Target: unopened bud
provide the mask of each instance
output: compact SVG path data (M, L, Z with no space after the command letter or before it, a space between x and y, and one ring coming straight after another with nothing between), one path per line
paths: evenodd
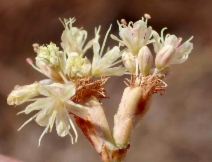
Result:
M138 54L138 61L140 73L144 76L148 76L151 68L153 64L153 57L151 52L147 46L145 46L141 48Z
M8 106L9 105L18 105L28 100L29 99L30 99L39 95L38 89L40 86L40 84L38 83L34 83L34 84L23 86L18 86L18 87L16 86L14 90L10 93L7 99Z
M167 67L174 57L175 56L175 52L176 52L174 47L171 45L165 45L158 53L156 56L155 60L155 64L157 69L161 69Z
M136 69L135 63L135 59L132 53L130 52L125 51L122 55L122 57L123 63L127 70L131 73L135 73Z

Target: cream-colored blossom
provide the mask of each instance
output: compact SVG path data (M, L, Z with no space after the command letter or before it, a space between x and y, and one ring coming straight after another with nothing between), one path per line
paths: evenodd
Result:
M73 137L70 132L70 128L72 128L75 134L75 142L77 141L77 137L78 137L75 127L70 117L69 113L75 114L81 118L84 118L87 114L87 107L82 106L71 101L70 98L75 95L76 91L76 89L75 84L71 82L67 82L64 86L64 84L54 83L50 85L43 85L39 87L38 92L42 95L47 97L39 98L35 98L34 100L35 102L28 105L24 111L20 112L21 113L29 114L33 111L38 111L36 114L23 124L19 130L25 126L28 123L34 119L41 126L42 126L46 127L41 136L39 140L39 146L41 141L41 140L45 133L50 132L51 132L54 124L55 122L57 133L59 136L63 137L67 135L70 135L73 143ZM32 98L31 101L33 100Z
M116 67L113 67L117 64L121 62L121 60L117 61L121 56L121 54L120 50L118 46L113 47L111 50L109 50L103 55L104 46L109 32L111 27L110 27L106 35L100 52L100 46L98 40L100 28L96 31L96 37L94 41L93 42L93 52L94 54L92 64L92 76L108 76L115 75L119 76L124 74L126 70L125 67L120 66Z
M73 52L77 52L81 57L87 50L88 49L92 47L92 40L90 41L84 46L85 42L87 38L87 31L85 30L80 29L76 27L73 27L73 23L75 22L75 18L71 18L68 20L69 19L64 19L64 22L62 22L65 28L65 29L62 34L61 39L62 40L61 45L63 49L66 54L69 54Z
M68 58L66 62L66 72L69 77L69 78L73 79L82 78L89 76L91 71L91 64L89 60L85 57L79 56L79 54L75 52L73 52L68 55Z
M190 40L194 37L192 37L188 40L182 44L181 45L182 38L178 38L174 35L167 34L164 39L163 33L166 28L164 28L161 32L161 36L155 31L151 32L153 33L154 41L153 45L155 50L156 54L161 53L160 51L167 51L164 49L174 49L175 53L174 51L173 57L171 57L166 65L167 66L171 65L172 64L180 64L186 61L193 48L193 43L190 42ZM156 58L157 60L157 55Z
M122 23L120 24L118 21L119 29L119 34L122 40L118 39L116 36L112 35L111 36L113 39L119 41L121 44L126 46L128 51L132 53L135 56L137 56L140 49L144 46L150 43L149 38L150 40L152 29L151 27L147 27L147 18L145 21L142 17L142 20L140 20L134 23L133 22L129 22L128 26Z

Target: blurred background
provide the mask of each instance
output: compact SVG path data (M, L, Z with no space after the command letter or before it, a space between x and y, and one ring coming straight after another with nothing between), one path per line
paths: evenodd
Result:
M26 57L34 58L35 54L32 48L32 44L36 42L42 44L46 44L52 41L59 46L63 27L58 18L64 18L75 17L77 20L75 24L78 27L82 27L88 31L90 39L94 36L94 27L101 25L102 29L101 34L104 35L110 24L113 23L112 33L118 36L118 27L116 21L124 18L128 21L137 21L145 13L149 13L152 18L149 23L153 28L159 32L163 27L168 27L168 32L183 38L184 41L188 39L193 35L194 50L190 55L188 61L181 65L172 66L172 74L166 81L169 85L162 97L156 94L154 96L154 102L148 114L144 117L143 122L134 132L131 142L131 146L126 157L126 162L198 162L212 162L212 156L212 59L212 16L211 14L212 4L211 0L114 0L59 0L20 0L16 1L10 0L1 0L0 5L0 72L1 76L0 83L0 154L7 155L26 162L96 162L100 161L99 156L91 145L79 130L79 138L78 143L71 145L69 137L61 138L56 135L56 132L49 133L44 136L40 147L38 147L38 140L44 128L38 126L35 122L31 122L19 132L16 130L33 114L27 115L15 115L27 105L22 105L15 108L7 105L6 100L7 96L16 85L25 85L46 78L30 67L25 61ZM109 92L110 99L103 100L103 103L111 128L113 124L113 116L116 111L124 88L123 77L114 77L108 82L106 86ZM118 43L108 38L108 45L114 45ZM89 50L88 55L93 55Z

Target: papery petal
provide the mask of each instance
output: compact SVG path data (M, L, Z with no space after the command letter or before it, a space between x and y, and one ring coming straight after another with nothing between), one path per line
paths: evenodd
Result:
M51 117L54 110L54 106L55 102L53 100L52 102L54 103L50 103L47 105L46 106L44 109L40 110L39 114L38 115L35 120L40 126L47 126L49 122L50 117Z
M113 75L120 76L125 74L126 70L126 68L124 67L112 67L114 68L109 68L102 71L97 75L95 76L109 76Z
M41 98L43 99L39 99L33 103L32 103L26 107L24 111L25 113L26 114L32 113L31 112L36 110L40 110L46 107L47 106L51 106L52 101L51 98Z
M70 125L69 120L68 118L67 120L66 110L64 106L63 108L62 108L57 112L56 121L56 126L57 134L62 137L67 136L65 135L69 134Z
M53 89L51 85L54 85L52 84L50 85L44 85L40 86L38 90L41 95L48 96L55 96L57 94L54 90L53 92Z
M100 69L105 68L103 69L110 67L112 63L116 61L120 56L121 58L121 55L119 47L116 46L114 47L109 51L99 60L98 64L99 64L98 68Z
M68 112L77 116L81 118L86 118L88 115L88 109L90 108L80 105L81 104L77 104L71 101L72 100L68 100L65 102L66 106Z
M150 38L152 34L152 27L148 27L146 31L145 32L145 37L143 45L147 45Z
M92 67L97 65L100 58L99 51L100 53L100 46L98 42L96 41L94 41L93 44L93 54L94 54L92 63Z
M124 43L128 48L132 50L133 48L132 47L134 46L132 45L134 41L135 42L133 39L133 36L131 31L130 28L126 27L128 28L122 28L119 33L119 34L122 39Z
M76 91L76 87L74 83L73 82L69 82L65 84L61 93L60 97L62 101L63 101L70 99L74 94L75 96Z
M48 85L54 83L51 79L45 79L38 82L43 85Z
M155 53L157 54L160 50L162 47L162 45L159 34L155 31L152 32L155 42L154 40L154 43L153 44Z
M178 38L174 35L169 35L165 40L164 45L171 45L175 47L176 48L179 44L180 43Z
M193 48L193 43L187 42L183 43L178 49L177 47L177 52L176 57L179 57L177 58L184 56L182 55L186 55L190 54Z
M175 60L171 61L171 64L181 64L185 62L188 58L188 55L184 55L182 58L174 59Z
M136 22L133 24L133 26L132 33L134 38L135 44L136 44L140 47L142 47L144 43L144 40L146 32L147 27L144 21L140 20Z

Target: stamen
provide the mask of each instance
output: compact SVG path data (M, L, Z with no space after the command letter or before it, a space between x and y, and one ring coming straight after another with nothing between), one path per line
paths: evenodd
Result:
M39 112L36 114L24 123L18 130L19 131L27 124L33 120L40 112Z
M163 44L164 42L164 32L167 28L166 27L162 29L161 32L161 40Z
M125 25L126 27L127 23L125 19L121 19L121 24Z
M33 60L31 58L27 58L26 61L29 65L31 65L34 69L43 74L42 71L33 64Z
M111 24L105 36L101 49L100 53L100 57L101 59L102 55L104 48L107 38L112 26L112 24Z

